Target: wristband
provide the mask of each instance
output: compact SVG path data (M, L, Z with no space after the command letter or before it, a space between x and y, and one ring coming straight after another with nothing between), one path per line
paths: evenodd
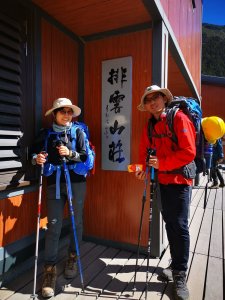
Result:
M36 165L37 164L36 160L37 158L37 154L34 154L32 157L31 161L32 165Z

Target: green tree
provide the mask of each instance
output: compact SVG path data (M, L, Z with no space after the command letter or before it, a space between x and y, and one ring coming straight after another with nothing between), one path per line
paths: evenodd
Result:
M225 26L221 26L209 24L203 24L202 31L202 74L207 75L217 76L221 77L225 77Z

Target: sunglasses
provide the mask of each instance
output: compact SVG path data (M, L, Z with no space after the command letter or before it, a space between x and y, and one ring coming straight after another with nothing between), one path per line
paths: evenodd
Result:
M162 95L161 93L156 93L150 98L146 98L145 96L144 103L144 104L148 103L152 101L156 101L158 98L158 97Z
M60 114L64 115L68 114L66 115L72 116L73 115L73 111L72 110L68 110L68 111L63 109L58 111L60 112Z

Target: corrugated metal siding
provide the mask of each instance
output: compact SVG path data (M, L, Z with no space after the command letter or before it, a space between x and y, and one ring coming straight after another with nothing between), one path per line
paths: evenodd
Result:
M161 0L161 3L166 13L168 19L173 30L180 47L183 55L193 79L200 95L201 91L201 40L202 6L202 0L195 0L196 7L193 11L192 1L188 0L175 0L171 1L167 0Z
M52 107L52 104L55 99L61 97L67 97L76 105L78 102L78 47L77 43L53 26L43 20L42 23L42 97L43 119L43 125L47 126L52 124L52 120L51 116L46 118L44 115L47 110Z
M225 86L220 86L209 84L202 84L202 103L203 117L216 116L220 117L221 118L225 121ZM224 153L225 155L225 145L223 140L223 145Z
M56 19L77 35L80 36L84 36L128 26L142 23L149 22L151 19L141 0L115 0L111 1L99 0L60 0L49 1L43 0L33 0L34 3L38 5L50 15Z
M138 161L138 148L141 132L149 115L136 109L145 88L151 83L152 57L152 30L144 31L105 39L93 42L86 43L85 48L85 120L88 124L90 129L92 142L96 147L96 171L94 176L88 178L88 186L85 210L85 234L103 239L133 244L137 244L138 231L142 201L143 186L143 182L138 181L133 175L126 172L107 171L101 170L101 64L103 60L111 59L121 57L132 56L133 73L132 92L132 112L131 155L131 161L134 163ZM146 208L144 216L142 244L146 244L148 233L147 225L148 221L148 204L146 204Z

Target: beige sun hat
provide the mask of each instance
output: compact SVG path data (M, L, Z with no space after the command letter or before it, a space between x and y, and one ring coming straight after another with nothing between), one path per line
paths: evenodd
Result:
M53 103L53 107L47 111L46 110L45 116L47 116L53 112L55 110L59 108L66 107L68 107L72 109L73 111L73 117L79 116L81 112L81 109L77 106L72 104L71 100L67 98L57 98Z
M167 99L167 103L170 103L172 101L173 97L173 96L169 90L165 88L160 88L160 87L156 85L151 85L153 86L150 86L146 88L144 93L141 99L141 103L136 107L141 111L146 111L146 109L144 107L144 100L146 96L152 93L160 92L164 94L165 95Z

